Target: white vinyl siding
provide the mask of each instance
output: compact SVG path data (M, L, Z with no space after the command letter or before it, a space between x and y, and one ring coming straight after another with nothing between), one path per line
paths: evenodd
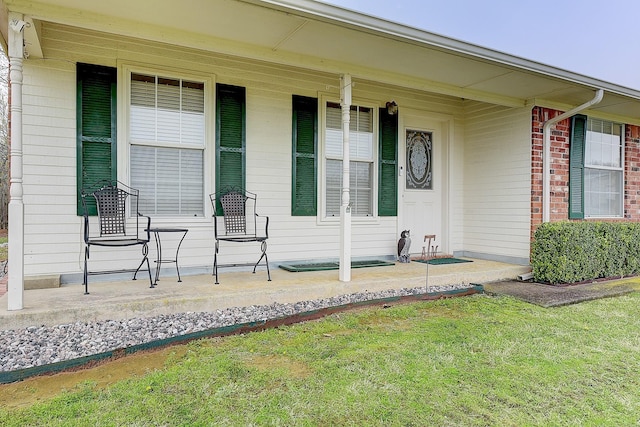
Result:
M131 81L129 121L131 180L131 186L140 190L140 211L150 215L181 216L204 216L204 148L205 144L204 83L150 75L131 73Z
M494 258L515 261L529 259L529 253L531 206L531 161L530 132L531 110L526 108L508 108L476 102L468 102L464 130L465 139L464 148L464 167L454 171L454 175L464 174L464 253L469 256Z

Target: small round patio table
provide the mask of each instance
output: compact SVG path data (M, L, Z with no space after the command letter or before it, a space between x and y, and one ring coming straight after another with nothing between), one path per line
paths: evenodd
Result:
M178 282L182 282L179 271L178 260L179 251L182 243L188 231L186 228L150 228L148 231L154 234L156 245L157 253L155 278L154 285L156 285L158 281L162 263L175 263L178 278ZM162 251L161 234L164 233L183 233L176 248L175 254L175 258L171 259L163 259Z

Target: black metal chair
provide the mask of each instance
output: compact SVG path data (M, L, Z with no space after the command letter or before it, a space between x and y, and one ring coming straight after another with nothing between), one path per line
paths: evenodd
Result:
M138 210L139 191L119 182L104 182L81 194L84 212L84 235L85 249L83 282L85 289L85 294L89 294L88 289L88 275L128 272L135 271L133 278L134 281L138 272L145 263L149 274L150 287L154 288L148 256L148 243L150 239L150 217L140 214ZM88 263L91 246L97 246L113 248L135 246L142 245L142 260L135 270L131 269L100 271L88 271ZM97 214L97 230L92 230L87 197L95 199ZM131 215L130 224L127 224L127 220Z
M267 246L269 217L256 214L256 194L237 188L232 187L210 195L211 202L213 207L214 229L215 244L213 270L215 277L215 284L218 284L218 257L220 242L224 241L240 243L253 242L261 242L261 256L254 266L253 273L255 273L258 265L264 257L269 281L271 281L267 252ZM218 222L222 217L222 224ZM261 231L264 224L264 232Z

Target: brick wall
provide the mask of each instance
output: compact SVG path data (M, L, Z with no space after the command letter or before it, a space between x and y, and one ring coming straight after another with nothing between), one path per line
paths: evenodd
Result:
M554 222L568 219L568 202L570 119L565 119L554 126L551 131L550 200L550 221ZM557 116L563 112L535 106L532 110L532 146L531 159L532 163L531 200L531 237L538 225L542 223L543 179L543 125L545 121ZM640 127L633 125L625 125L625 160L624 217L624 221L640 221Z
M625 156L624 179L625 183L624 204L624 215L626 220L636 221L640 221L640 126L628 125L625 128Z

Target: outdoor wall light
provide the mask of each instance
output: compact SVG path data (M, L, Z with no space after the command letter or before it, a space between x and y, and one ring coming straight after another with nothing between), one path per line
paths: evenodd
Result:
M10 27L13 31L17 32L21 32L25 27L30 25L25 21L16 19L12 19L9 24Z
M386 103L386 105L387 111L389 115L396 115L398 111L398 107L397 103L393 100L391 101Z

